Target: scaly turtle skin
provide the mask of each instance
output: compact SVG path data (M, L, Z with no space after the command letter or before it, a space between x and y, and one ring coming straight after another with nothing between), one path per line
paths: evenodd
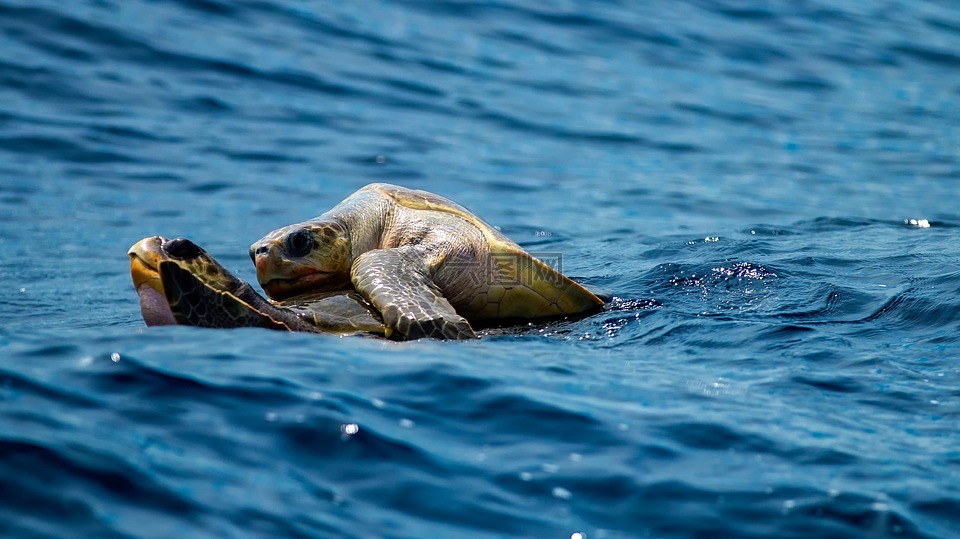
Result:
M141 311L147 325L181 324L215 328L258 327L290 331L324 332L345 334L366 333L389 336L391 331L383 325L378 313L361 297L352 290L310 294L292 297L279 304L272 303L258 294L249 285L231 274L202 249L188 240L181 238L170 240L157 236L143 239L130 249L131 275L141 301Z
M256 265L258 281L270 297L280 300L305 291L334 290L353 284L357 291L380 311L386 325L408 338L430 337L455 339L476 337L470 322L501 319L525 319L582 313L599 309L604 303L592 293L529 254L511 240L455 202L431 193L387 184L369 184L315 219L278 229L251 245L250 254Z

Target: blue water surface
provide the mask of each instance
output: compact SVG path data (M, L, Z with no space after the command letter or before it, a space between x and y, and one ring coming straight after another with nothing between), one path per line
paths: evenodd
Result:
M387 537L728 538L751 537L952 538L960 534L960 4L935 0L746 2L731 0L425 2L420 0L0 0L0 537ZM397 342L247 329L143 328L125 251L144 235L189 236L245 279L255 280L246 248L269 230L317 215L373 180L433 191L465 205L532 252L561 254L564 272L612 300L604 311L586 319L491 331L475 342Z

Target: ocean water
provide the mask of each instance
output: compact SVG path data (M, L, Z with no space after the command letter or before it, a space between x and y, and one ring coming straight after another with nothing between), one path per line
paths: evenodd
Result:
M960 6L951 1L550 1L0 0L0 537L345 537L728 538L751 537L952 538L960 534ZM373 180L435 191L465 205L532 252L561 254L564 272L612 300L605 311L585 319L486 332L477 342L402 342L245 329L143 328L125 250L144 235L189 236L245 279L255 279L246 248L269 230L317 215Z

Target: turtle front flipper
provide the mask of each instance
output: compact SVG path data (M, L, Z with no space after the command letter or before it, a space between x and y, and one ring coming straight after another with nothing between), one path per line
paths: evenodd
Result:
M268 305L265 299L257 309L241 299L236 294L215 289L200 280L192 273L171 262L164 262L159 265L159 274L163 283L163 288L172 313L177 322L181 324L210 328L258 327L288 331L309 329L306 324L297 320L293 320L295 327L291 327L290 315L286 316L287 320L282 320L278 317L272 317L263 306ZM248 286L244 282L241 286Z
M385 324L408 339L427 337L442 339L460 339L477 338L467 319L459 315L430 277L426 267L418 255L409 247L369 250L357 257L352 267L351 276L355 289L381 312Z

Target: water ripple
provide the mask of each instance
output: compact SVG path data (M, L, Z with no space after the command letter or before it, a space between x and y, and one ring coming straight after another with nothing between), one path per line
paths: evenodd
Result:
M956 250L960 127L956 77L959 18L946 4L925 0L889 8L851 1L749 5L735 1L648 2L626 9L614 2L565 3L369 0L322 6L285 0L94 1L0 0L0 352L0 498L0 535L128 537L474 537L958 537L956 493L960 263ZM370 181L390 181L437 192L461 202L531 251L563 253L564 271L608 300L596 314L481 330L477 342L396 342L246 329L144 328L129 279L126 248L148 234L188 236L200 242L245 280L257 281L246 248L269 230L320 214Z

